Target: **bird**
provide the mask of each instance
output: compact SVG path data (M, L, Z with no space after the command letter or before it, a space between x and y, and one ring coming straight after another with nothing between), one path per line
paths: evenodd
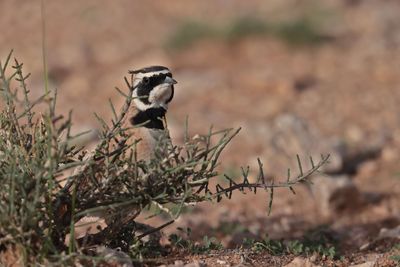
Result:
M127 114L121 124L123 129L130 128L127 133L129 136L128 144L138 140L136 147L137 157L139 159L149 160L153 155L158 142L165 137L169 139L169 132L167 127L166 116L168 107L174 96L174 86L178 82L172 76L171 72L167 67L161 66L151 66L128 72L132 75L132 89L133 105L130 106Z
M121 129L125 129L123 135L127 136L123 144L128 145L135 144L136 148L137 160L149 160L153 157L158 144L165 137L170 143L170 138L166 120L166 115L168 107L174 96L174 85L178 83L172 76L171 71L166 67L157 65L128 71L131 76L131 91L132 101L128 109L126 114L121 121ZM76 230L75 235L75 239L79 239L89 234L95 234L106 227L113 216L108 216L107 212L98 212L85 216L75 223ZM123 208L120 213L129 218L131 214L136 212L136 208ZM90 185L82 181L78 186L81 190ZM114 146L119 145L114 142Z

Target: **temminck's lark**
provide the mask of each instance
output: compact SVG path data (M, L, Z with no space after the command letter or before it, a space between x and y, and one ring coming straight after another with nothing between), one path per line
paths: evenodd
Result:
M129 138L125 141L129 145L137 142L136 146L137 160L150 160L158 143L162 138L169 137L165 116L170 102L173 98L174 94L174 86L177 82L172 78L172 74L168 68L161 66L152 66L128 72L132 75L132 92L133 102L130 107L121 124L121 129L129 129L123 132ZM101 212L86 216L75 224L77 230L75 234L75 238L80 238L88 234L93 234L99 231L98 227L103 228L108 225L104 222L109 220L107 213ZM128 213L132 213L131 209L128 207L121 210L121 215L129 217ZM85 186L84 183L79 186Z
M133 98L134 105L131 106L126 117L126 120L122 122L122 128L135 127L126 134L131 135L130 140L142 140L137 144L137 148L138 159L149 159L153 153L157 142L166 135L169 136L165 115L169 104L173 98L174 94L174 86L177 82L172 78L172 74L168 68L161 66L152 66L129 72L133 75Z

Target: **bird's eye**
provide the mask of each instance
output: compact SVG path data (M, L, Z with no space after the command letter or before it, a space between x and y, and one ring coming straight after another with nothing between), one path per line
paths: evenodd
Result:
M150 79L148 77L144 77L142 81L143 83L147 85L148 83L149 85Z

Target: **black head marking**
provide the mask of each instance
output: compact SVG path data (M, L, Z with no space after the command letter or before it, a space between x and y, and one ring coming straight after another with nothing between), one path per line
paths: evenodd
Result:
M146 110L138 112L135 116L130 119L131 124L135 126L143 124L142 127L153 129L159 129L163 130L164 129L163 118L165 117L166 111L164 108L150 108Z
M148 104L150 104L149 100L149 96L152 89L161 84L164 83L165 77L166 79L167 74L163 73L159 73L149 77L143 77L136 89L137 91L137 95L143 103ZM172 96L171 99L172 101ZM171 100L167 101L168 102Z
M150 107L154 104L157 104L154 106L161 106L166 107L162 104L167 104L172 101L174 94L174 88L173 84L177 83L172 78L172 74L168 68L163 66L151 66L140 69L129 71L130 74L132 74L132 84L134 85L133 90L137 99L135 99L136 104L139 109L144 110ZM154 92L152 91L157 88Z
M133 70L129 71L129 74L148 73L151 72L156 72L166 70L170 71L169 70L167 67L161 66L149 66L151 67L146 67L141 69L135 70Z

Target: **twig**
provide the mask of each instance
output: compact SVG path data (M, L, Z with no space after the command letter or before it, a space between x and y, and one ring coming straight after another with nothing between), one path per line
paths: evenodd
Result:
M139 239L139 240L146 236L154 233L159 231L164 228L175 222L175 220L172 220L168 222L163 224L160 226L156 228L154 228L136 237Z

